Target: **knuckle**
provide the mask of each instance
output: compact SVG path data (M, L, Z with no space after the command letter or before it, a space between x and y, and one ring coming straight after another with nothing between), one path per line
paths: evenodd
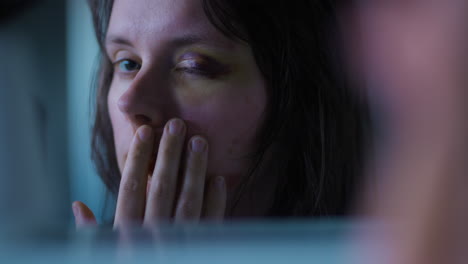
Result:
M186 200L181 201L179 205L179 212L181 216L188 217L195 217L199 215L200 214L197 201L193 200L186 199Z
M203 164L202 164L198 162L194 162L190 168L191 172L196 175L204 174L204 168Z
M177 151L175 147L171 146L166 146L166 147L162 149L162 153L163 157L173 157L177 155Z
M162 184L160 182L152 192L151 190L151 195L155 201L166 200L170 198L170 192L168 187L166 184Z
M196 175L200 175L205 174L206 167L206 163L204 159L195 158L191 158L188 163L188 168L187 168L190 173Z
M137 180L133 179L128 179L123 182L122 183L123 186L122 187L124 192L131 193L135 192L137 191L139 186L139 182Z
M145 152L143 148L139 146L137 146L134 150L132 155L134 159L140 159L144 157L146 153Z

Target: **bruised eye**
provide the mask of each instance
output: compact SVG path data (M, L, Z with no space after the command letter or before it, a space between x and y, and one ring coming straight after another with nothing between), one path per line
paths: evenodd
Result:
M141 65L138 63L132 60L127 59L123 59L115 63L116 68L120 71L123 72L131 72L138 71L140 68L141 70Z
M212 58L194 53L186 53L180 57L175 69L177 72L181 72L196 75L207 78L213 79L229 73L229 68L225 65L219 62Z

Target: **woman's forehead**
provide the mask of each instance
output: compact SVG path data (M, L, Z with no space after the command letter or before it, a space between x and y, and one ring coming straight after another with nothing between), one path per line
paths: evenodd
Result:
M130 22L133 25L143 26L153 24L161 24L161 26L169 26L173 24L186 24L198 21L203 17L203 9L201 0L137 0L115 0L113 6L112 11L112 15L119 20L114 22L125 20L126 23Z
M166 40L188 39L204 41L217 42L222 45L229 45L230 42L212 25L204 13L201 0L141 0L137 1L131 0L116 0L113 7L109 27L106 38L106 44L117 39L124 39L130 42L146 42L150 43L159 42Z

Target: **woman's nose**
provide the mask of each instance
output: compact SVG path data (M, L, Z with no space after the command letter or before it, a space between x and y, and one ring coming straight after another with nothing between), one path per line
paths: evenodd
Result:
M135 130L142 125L146 124L155 127L163 127L166 121L170 118L171 100L172 96L168 87L168 84L164 80L149 72L142 72L140 71L132 82L131 84L119 98L117 104L119 109L131 123Z

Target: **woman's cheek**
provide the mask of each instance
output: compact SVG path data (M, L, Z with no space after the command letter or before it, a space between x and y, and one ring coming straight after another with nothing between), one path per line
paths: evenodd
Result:
M189 135L193 135L198 134L206 137L210 145L209 161L208 168L208 176L215 175L222 175L227 177L228 184L232 186L246 173L250 166L249 159L250 155L254 150L257 134L259 129L263 123L263 115L266 103L266 98L264 87L255 82L250 82L250 85L219 85L214 88L213 86L190 98L190 103L181 104L181 117L187 122Z

